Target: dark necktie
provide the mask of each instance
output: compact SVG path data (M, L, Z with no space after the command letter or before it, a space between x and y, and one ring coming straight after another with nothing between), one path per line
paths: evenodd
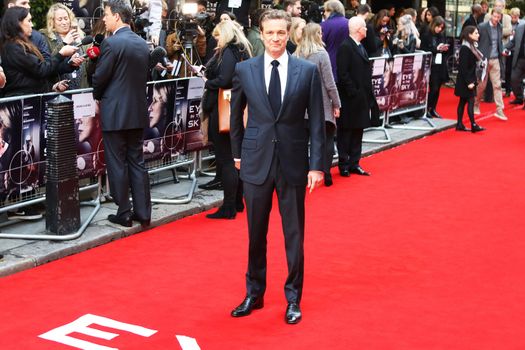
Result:
M279 61L274 60L270 63L272 64L272 69L269 86L268 93L271 107L275 117L277 117L281 106L281 86L279 73L278 69Z
M358 46L358 47L362 56L366 58L368 58L367 52L366 51L363 45L361 44L359 45Z

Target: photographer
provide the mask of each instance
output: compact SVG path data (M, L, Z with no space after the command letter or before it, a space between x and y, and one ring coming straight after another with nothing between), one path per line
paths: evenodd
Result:
M376 15L373 19L373 33L368 34L374 36L375 45L376 51L369 56L376 57L392 57L392 43L391 41L393 33L393 29L390 25L390 19L389 15L388 10L382 8Z

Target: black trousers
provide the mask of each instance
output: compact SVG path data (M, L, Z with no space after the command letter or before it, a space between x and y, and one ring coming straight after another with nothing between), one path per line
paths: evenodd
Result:
M359 162L361 157L362 147L363 129L357 129L345 128L341 127L337 129L337 146L339 158L339 169L353 169L359 166Z
M103 131L104 148L104 153L107 171L110 187L110 193L114 201L118 207L117 216L122 217L130 217L132 208L139 220L148 222L151 218L151 206L150 185L148 173L145 167L143 156L143 129L130 129L132 130L110 131ZM132 206L129 200L129 190L131 186Z
M523 92L522 81L525 77L525 58L518 58L516 65L512 69L512 78L511 80L512 90L514 94L517 99L523 99Z
M464 111L465 105L467 105L467 112L471 125L475 125L474 112L474 100L475 98L476 97L472 96L468 98L462 98L461 96L457 107L457 125L461 125L464 123L462 122Z
M259 185L244 182L244 192L248 220L249 242L248 268L246 275L246 281L247 295L254 297L263 296L266 290L267 252L267 235L274 191L276 190L284 235L288 270L288 274L284 288L286 298L289 303L293 302L300 303L302 295L304 272L304 232L305 212L304 203L306 190L305 186L294 186L287 183L281 173L278 158L274 156L268 177L263 184Z
M234 210L237 202L242 202L242 183L239 178L239 173L234 164L229 133L219 133L217 119L214 119L215 116L210 116L209 134L210 138L213 143L216 163L220 173L223 187L224 197L224 206Z
M430 77L429 84L428 105L427 104L428 109L436 109L440 93L440 90L441 86L444 82L445 81L441 78L440 74L431 74Z

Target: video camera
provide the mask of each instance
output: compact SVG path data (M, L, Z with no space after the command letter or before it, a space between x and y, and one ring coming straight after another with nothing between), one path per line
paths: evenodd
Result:
M198 8L196 3L187 3L182 6L182 10L180 12L176 12L174 17L172 20L176 21L176 29L179 33L180 39L184 42L192 42L198 33L198 25L207 33L212 31L214 26L210 14L206 12L198 13Z
M310 22L321 23L323 18L324 9L322 5L318 1L303 0L301 3L302 10L301 11L301 17L307 21L305 22Z
M134 8L133 17L132 16L133 27L133 31L144 39L146 40L147 39L147 35L146 28L150 26L152 23L146 18L142 18L141 15L149 9L146 7L137 7L139 8Z

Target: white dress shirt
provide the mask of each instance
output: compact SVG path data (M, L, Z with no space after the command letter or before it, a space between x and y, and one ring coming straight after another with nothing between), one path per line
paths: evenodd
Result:
M289 59L288 54L286 51L276 60L279 61L278 69L281 85L281 103L283 100L286 87L288 69L288 61ZM271 63L275 60L266 52L264 54L264 70L266 90L268 94L268 92L270 81L272 69L273 67Z

